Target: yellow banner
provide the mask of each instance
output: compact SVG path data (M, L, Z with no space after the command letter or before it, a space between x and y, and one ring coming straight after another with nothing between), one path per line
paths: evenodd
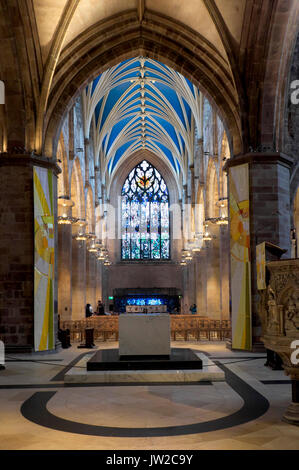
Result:
M34 167L34 220L35 242L35 258L34 281L34 335L35 351L41 351L55 349L54 332L54 218L53 207L54 203L53 198L53 176L51 171L40 167Z
M249 350L252 348L251 306L251 273L250 250L249 200L249 168L247 164L230 168L229 173L230 209L230 248L231 270L231 294L232 316L232 345L233 349Z
M262 243L256 246L256 256L257 278L257 288L258 290L262 290L266 289L266 265L265 246L265 242Z

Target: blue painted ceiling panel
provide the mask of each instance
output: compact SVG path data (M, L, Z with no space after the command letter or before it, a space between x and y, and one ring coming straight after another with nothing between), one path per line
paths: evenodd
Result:
M187 101L190 97L190 89L194 97L194 91L192 83L161 63L140 57L124 61L93 80L91 87L92 95L99 97L99 101L93 108L97 124L101 112L102 116L99 132L105 123L109 123L108 131L99 144L104 150L108 134L109 139L106 152L110 151L114 141L117 144L111 155L106 154L109 159L109 170L111 172L135 139L136 148L153 148L147 139L152 138L157 146L164 152L172 166L176 169L181 165L175 165L175 158L170 149L175 146L177 150L176 155L185 149L187 134L191 121L191 109ZM165 132L173 144L168 148L161 142L165 140ZM128 130L124 128L132 120ZM184 96L180 95L186 86ZM143 127L142 122L146 123Z

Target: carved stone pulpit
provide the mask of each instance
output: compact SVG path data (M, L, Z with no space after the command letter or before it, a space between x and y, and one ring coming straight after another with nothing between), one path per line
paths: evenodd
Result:
M287 259L283 260L266 262L266 267L268 274L267 284L266 289L260 291L260 296L259 313L262 325L262 339L266 348L278 353L283 362L283 366L286 374L289 375L292 382L292 402L285 412L283 419L293 424L299 425L299 259Z

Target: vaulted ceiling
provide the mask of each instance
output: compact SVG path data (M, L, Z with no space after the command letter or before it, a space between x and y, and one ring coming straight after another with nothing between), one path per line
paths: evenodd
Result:
M225 47L210 9L208 0L146 0L145 7L150 10L166 15L188 26L208 40L226 60L227 58ZM138 4L145 3L138 0L76 0L77 5L69 24L63 45L64 47L85 30L94 24L108 17L131 9L138 8ZM41 44L43 60L46 61L53 40L60 20L68 0L33 0L40 43ZM246 0L215 0L216 5L235 44L240 43Z
M93 116L96 129L96 153L100 158L104 167L102 170L111 174L121 159L141 149L147 149L159 155L171 164L173 170L178 175L188 159L192 155L193 145L193 134L191 130L193 123L198 121L200 113L199 108L200 91L191 82L175 71L157 61L142 57L138 57L123 62L107 70L88 85L83 94L83 101L85 120L85 137L88 139Z
M283 145L282 132L282 118L286 97L287 82L283 77L288 73L299 16L299 0L156 0L10 0L0 0L0 23L3 39L0 43L0 76L6 85L7 108L4 116L0 117L0 125L5 131L3 148L25 148L50 157L55 155L62 122L78 95L90 81L122 61L141 55L160 61L182 74L200 89L216 108L224 123L234 156L262 147L274 150ZM175 131L179 132L182 145L188 147L183 135L172 122ZM171 138L174 158L176 142ZM180 109L187 112L190 101ZM179 159L175 159L173 168L176 170ZM179 117L179 126L186 125ZM155 93L151 88L151 100Z
M43 84L38 113L35 149L42 150L42 136L45 135L44 152L50 154L56 118L63 113L75 87L80 88L90 73L94 78L96 67L100 71L105 70L104 63L111 65L117 64L123 52L124 59L130 58L129 48L135 56L142 54L161 61L190 79L215 103L228 131L236 152L241 151L241 126L239 109L244 103L243 92L235 59L242 46L246 0L125 0L32 0L33 4L41 56L47 72L43 76ZM161 114L154 117L151 109L152 132L157 131L156 141L152 133L145 145L152 150L158 146L170 161L175 171L179 172L183 153L191 150L188 140L188 114L196 104L199 94L190 84L173 71L160 65L160 80L146 92L147 106L155 107L154 101L158 102ZM134 150L139 147L131 147L133 134L128 134L133 130L131 122L125 129L126 135L122 136L123 149L119 150L121 139L116 140L118 152L112 162L110 158L114 148L111 138L102 143L100 135L98 144L108 155L109 171L113 170L121 152ZM171 95L171 81L175 82L174 95L180 103L161 128L161 119L171 110L164 91L168 87L167 95ZM119 88L109 94L108 102L113 101L112 95L120 97ZM97 123L101 112L99 101L96 105ZM123 83L123 93L134 92L134 83L128 91ZM61 97L63 92L66 98L65 105ZM108 108L102 109L105 119ZM99 82L108 74L102 73ZM96 93L91 100L93 104L97 97ZM146 63L153 69L153 61ZM165 133L166 126L173 131ZM92 94L94 90L89 88L87 93ZM117 132L115 125L111 136ZM111 48L111 54L107 54L107 48ZM163 111L160 100L164 100ZM128 100L126 110L129 114ZM87 94L87 101L92 96Z

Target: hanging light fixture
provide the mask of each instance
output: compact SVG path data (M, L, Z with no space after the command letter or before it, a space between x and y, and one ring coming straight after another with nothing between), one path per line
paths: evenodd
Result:
M58 197L58 202L59 208L60 206L59 213L61 210L62 214L57 217L57 223L60 225L70 225L74 223L76 223L77 219L71 216L71 208L75 205L73 201L71 200L69 196L64 195Z
M60 216L57 217L57 223L60 225L70 225L76 223L77 219L73 217L69 216L65 213Z
M184 257L185 261L191 261L192 259L192 254L191 252L187 250Z
M97 259L101 261L104 261L105 260L105 256L103 252L101 251L99 251L98 254Z
M222 215L222 216L216 219L216 224L219 225L228 225L228 217L227 217L224 215Z
M101 246L102 245L100 240L97 240L91 236L88 237L93 239L89 247L88 246L88 251L92 253L98 253ZM91 235L90 233L89 235Z
M88 238L86 234L85 233L81 233L79 232L75 237L76 240L79 241L86 241Z
M77 219L77 220L76 224L79 225L79 229L77 234L75 235L75 239L78 241L85 241L89 238L85 231L84 226L85 228L86 223L85 219Z
M228 199L227 197L221 197L221 199L220 197L216 203L216 206L222 208L223 208L227 207Z
M88 251L92 253L96 253L98 251L98 247L97 249L94 239L91 244L88 248Z
M205 231L203 235L203 239L204 241L208 241L212 240L212 237L209 231L208 230L208 224L205 224Z

